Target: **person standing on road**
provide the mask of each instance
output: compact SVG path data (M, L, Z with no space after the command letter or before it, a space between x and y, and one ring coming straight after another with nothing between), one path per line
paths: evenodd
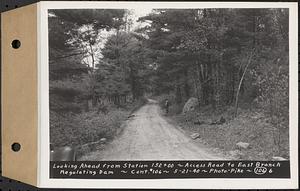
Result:
M166 113L170 112L169 111L169 106L170 104L168 99L166 99L165 104Z

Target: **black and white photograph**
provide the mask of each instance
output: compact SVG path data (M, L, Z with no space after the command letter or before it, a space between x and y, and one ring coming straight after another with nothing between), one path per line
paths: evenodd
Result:
M50 112L50 142L52 160L71 160L86 161L117 160L276 160L289 160L289 9L277 8L265 8L249 9L245 8L163 9L146 8L137 10L123 9L61 9L48 11L49 33L49 82Z
M8 179L45 189L151 189L284 189L299 189L298 84L298 2L274 2L146 1L40 1L10 10L1 15L2 47L2 83L3 87L2 126L2 175Z

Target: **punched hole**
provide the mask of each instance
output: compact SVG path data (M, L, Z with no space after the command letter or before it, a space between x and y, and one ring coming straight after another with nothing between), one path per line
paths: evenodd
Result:
M11 147L11 149L15 152L16 152L20 151L21 147L22 146L18 143L13 143Z
M21 42L18 40L13 40L11 44L11 45L14 49L18 49L21 45Z

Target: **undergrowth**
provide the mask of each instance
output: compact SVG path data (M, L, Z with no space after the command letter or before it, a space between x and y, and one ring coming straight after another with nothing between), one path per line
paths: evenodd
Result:
M110 107L107 113L98 112L97 109L92 110L87 112L77 113L59 113L51 111L50 114L50 141L54 148L57 147L70 146L78 150L82 150L81 147L83 145L98 141L102 138L104 138L108 141L114 139L117 134L122 131L122 124L127 118L130 114L142 106L146 101L144 98L123 107ZM91 152L87 150L82 152ZM81 152L82 155L85 154Z
M239 156L235 159L252 160L272 160L272 156L280 156L285 158L289 158L289 153L288 149L289 147L288 130L281 135L280 148L275 147L276 137L274 134L275 129L270 121L271 119L258 110L240 109L238 117L233 118L234 107L224 107L222 111L216 112L210 106L206 106L196 110L197 111L191 111L185 114L171 114L173 120L174 120L186 131L191 134L194 133L199 133L201 139L210 146L218 148L228 153L238 150L236 143L241 142L245 142L250 144L249 148L239 150ZM223 124L215 125L210 124L217 121L222 117L226 120Z
M182 112L184 104L177 104L173 95L161 95L152 98L157 100L157 101L164 112L164 103L167 98L170 102L169 113L167 114L163 112L165 116L169 117L179 125L184 130L189 134L199 133L201 140L209 146L211 147L220 149L230 156L229 153L233 153L237 151L238 155L233 157L234 159L253 160L272 160L272 157L279 156L289 159L289 141L288 128L278 129L274 124L274 119L264 112L266 111L253 106L247 105L240 105L238 116L234 118L234 107L228 106L223 107L218 110L213 110L212 105L197 107L194 111L190 111L184 114ZM249 148L245 149L240 149L235 145L239 142L245 142L250 144ZM225 122L221 124L211 124L220 120L221 118L225 118ZM278 136L280 133L280 139Z

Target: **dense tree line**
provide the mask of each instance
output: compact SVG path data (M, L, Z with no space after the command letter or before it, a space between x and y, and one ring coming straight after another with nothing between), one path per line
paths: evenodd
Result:
M96 66L99 61L99 56L100 44L103 40L100 35L101 31L109 31L118 28L124 23L123 18L125 11L123 10L49 10L49 65L50 87L50 107L53 111L57 111L70 112L68 111L79 112L83 109L88 110L91 106L88 105L95 105L97 100L96 89Z
M176 97L176 103L182 103L192 96L197 97L201 105L212 104L215 110L225 105L238 104L240 98L247 102L263 102L267 99L277 99L272 91L275 87L281 89L276 93L288 94L286 85L288 73L288 10L284 9L200 9L178 10L167 9L169 10L156 10L147 16L140 18L140 20L149 23L146 27L141 28L134 32L126 30L128 26L125 10L52 10L49 14L50 56L50 79L55 81L51 85L51 92L73 98L88 100L92 99L94 106L99 99L107 98L117 104L126 100L129 94L134 99L140 98L147 90L154 94L173 93ZM113 30L112 34L106 39L100 35L103 30ZM274 84L274 77L276 80L278 84Z
M141 18L144 21L148 21L150 25L140 30L150 36L145 43L154 50L156 51L156 61L158 65L153 85L157 94L173 92L176 96L176 101L179 103L186 100L191 96L195 96L200 100L199 104L212 104L215 108L219 108L225 105L233 104L239 95L238 91L250 102L266 94L266 88L261 88L261 79L268 80L269 76L264 72L267 67L272 74L284 75L288 75L288 10L280 9L203 9L201 10L157 10L148 16ZM272 66L266 67L267 64L272 64ZM255 71L258 76L253 75Z

